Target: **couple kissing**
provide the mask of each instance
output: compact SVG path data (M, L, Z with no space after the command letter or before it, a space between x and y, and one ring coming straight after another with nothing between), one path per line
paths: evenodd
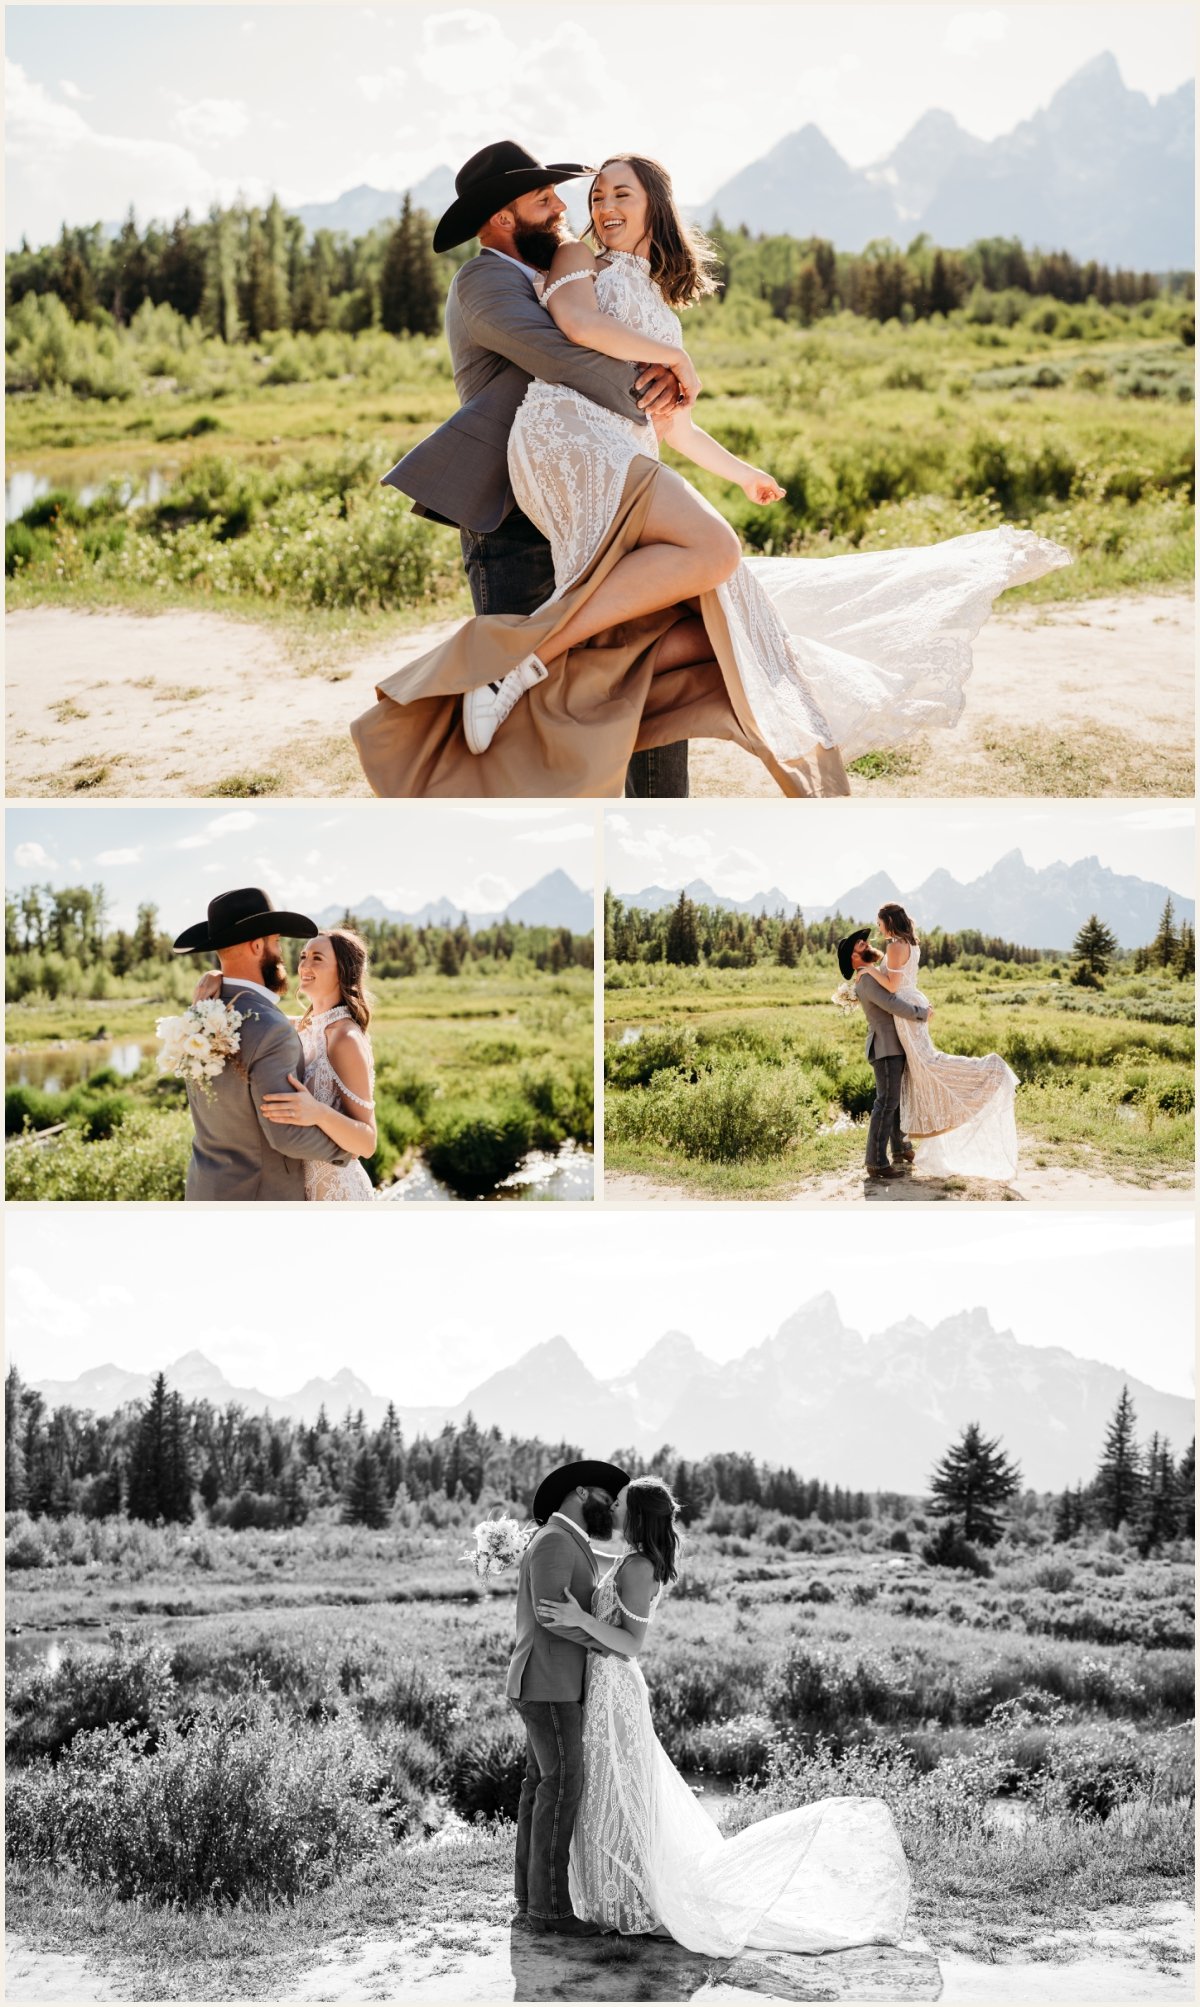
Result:
M908 1866L889 1810L880 1799L838 1798L773 1815L726 1840L697 1800L654 1733L649 1694L640 1664L670 1585L678 1579L681 1537L675 1500L659 1477L635 1477L605 1462L580 1461L557 1468L541 1482L531 1508L538 1528L521 1555L517 1589L515 1646L506 1691L525 1724L526 1764L517 1823L514 1925L538 1934L578 1937L607 1933L667 1936L693 1952L727 1958L747 1948L815 1953L902 1939L910 1892Z

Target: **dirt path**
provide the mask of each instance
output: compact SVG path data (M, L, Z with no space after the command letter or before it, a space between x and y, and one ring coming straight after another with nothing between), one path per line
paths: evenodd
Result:
M769 1203L894 1203L944 1201L1020 1201L1094 1204L1098 1201L1124 1205L1142 1202L1160 1203L1169 1197L1191 1206L1192 1188L1165 1184L1143 1187L1093 1172L1062 1166L1033 1167L1020 1171L1012 1184L982 1179L922 1177L916 1173L895 1181L875 1182L867 1180L859 1164L846 1169L815 1175L776 1195ZM605 1171L602 1197L606 1203L669 1203L691 1205L732 1202L644 1174Z
M300 663L280 631L208 612L172 611L151 615L49 608L17 610L6 619L8 793L17 796L182 796L259 793L318 797L368 794L348 736L349 721L370 703L375 683L453 627L451 621L408 631L364 652ZM891 761L874 778L854 778L855 795L1179 795L1192 793L1193 605L1189 596L1176 593L1012 610L991 620L979 639L965 718L956 731ZM692 755L694 796L779 796L759 762L723 742L697 741Z
M1051 605L1027 605L994 614L975 643L975 668L967 689L966 712L957 727L896 756L875 778L851 777L854 796L1191 795L1193 787L1194 731L1194 602L1189 594L1170 593ZM692 795L778 797L774 784L754 757L726 744L704 741L694 751Z

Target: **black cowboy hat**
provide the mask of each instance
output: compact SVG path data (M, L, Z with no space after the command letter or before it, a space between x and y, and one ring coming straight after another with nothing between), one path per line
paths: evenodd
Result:
M306 939L317 936L319 929L310 918L293 912L276 910L268 893L256 886L221 893L209 902L206 921L197 923L184 931L174 942L173 950L177 955L205 951L212 952L273 934Z
M533 1517L539 1525L544 1525L553 1512L557 1510L570 1492L577 1487L595 1487L605 1490L614 1499L629 1481L628 1474L610 1463L585 1460L564 1465L550 1472L541 1482L535 1495L532 1510Z
M596 170L579 163L553 163L542 166L519 144L506 140L486 146L468 160L455 177L456 199L438 222L433 239L434 252L444 252L475 237L479 227L516 197L546 186L591 175Z
M839 968L844 979L849 980L855 973L850 958L854 948L858 943L868 938L871 930L868 926L857 930L839 942L836 949Z

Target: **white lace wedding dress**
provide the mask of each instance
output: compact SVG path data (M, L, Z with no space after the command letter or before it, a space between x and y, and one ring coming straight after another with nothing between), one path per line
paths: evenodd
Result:
M875 1943L895 1944L902 1939L910 1895L909 1869L890 1812L880 1799L835 1798L774 1815L727 1839L722 1836L667 1756L653 1730L646 1682L636 1660L589 1653L582 1736L584 1784L570 1849L569 1884L574 1913L626 1935L666 1933L692 1952L730 1957L747 1948L816 1953ZM593 1615L620 1628L628 1612L618 1596L619 1563L596 1585L592 1600Z
M915 1145L917 1170L936 1175L957 1175L1009 1180L1016 1175L1018 1159L1015 1107L1016 1075L999 1053L976 1057L941 1052L934 1044L927 1024L898 1016L892 1019L905 1050L906 1062L901 1085L901 1128ZM929 1001L917 987L920 947L910 947L897 993Z
M718 592L744 688L762 737L779 760L802 758L819 745L839 748L845 760L894 745L919 732L955 724L963 706L963 687L971 671L971 645L999 593L1073 561L1065 549L1030 532L1005 526L924 546L817 559L750 558ZM516 502L552 544L557 598L584 570L615 517L632 459L659 456L654 428L611 413L569 387L533 382L511 428L507 462ZM650 337L678 345L682 326L650 276L649 261L632 253L612 251L594 280L601 310Z
M338 1005L327 1011L310 1014L296 1026L304 1054L304 1085L317 1101L361 1120L374 1109L373 1099L365 1100L353 1093L334 1071L327 1049L326 1032L329 1025L352 1016L346 1005ZM373 1201L376 1193L360 1160L352 1159L343 1166L319 1161L305 1161L305 1201ZM374 1084L374 1065L368 1042L368 1067L372 1097Z

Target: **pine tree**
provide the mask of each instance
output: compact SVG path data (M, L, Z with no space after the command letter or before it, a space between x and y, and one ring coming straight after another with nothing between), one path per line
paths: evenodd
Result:
M1151 946L1151 958L1155 965L1167 969L1173 966L1179 947L1179 939L1174 920L1174 907L1172 898L1168 895L1160 919L1157 931Z
M17 1369L13 1365L5 1376L5 1511L24 1508L28 1500L28 1489L26 1459L23 1439L22 1385Z
M1134 1513L1133 1527L1139 1553L1144 1557L1177 1537L1179 1529L1177 1474L1169 1443L1155 1431L1146 1454L1143 1488Z
M1022 1479L1019 1468L1011 1463L999 1445L999 1439L985 1440L977 1423L968 1424L959 1441L950 1448L933 1474L930 1485L936 1512L961 1521L964 1538L990 1547L998 1542L1003 1531L1002 1508L1016 1495Z
M797 967L798 959L796 940L790 923L785 923L780 932L777 950L777 961L779 966L791 969Z
M355 1457L346 1491L343 1519L346 1524L359 1524L378 1529L388 1525L389 1507L379 1463L373 1451L364 1445Z
M438 973L448 977L457 977L460 972L460 962L454 935L448 931L443 934L438 954Z
M1115 934L1093 913L1076 936L1072 951L1078 962L1093 974L1101 977L1108 971L1113 955L1118 951L1118 944Z
M1070 1540L1078 1529L1078 1523L1076 1519L1076 1495L1069 1486L1061 1494L1056 1504L1053 1528L1053 1538L1056 1543Z
M1179 1530L1182 1537L1195 1538L1195 1443L1194 1438L1181 1459L1176 1471L1176 1499Z
M697 966L700 956L695 905L685 892L681 892L671 916L666 935L665 960L676 965Z
M1142 1489L1143 1479L1141 1459L1135 1435L1136 1417L1129 1391L1125 1385L1109 1425L1095 1483L1095 1491L1102 1524L1114 1531L1133 1514Z
M394 334L409 333L427 335L437 333L441 316L437 268L424 218L413 210L411 196L406 194L398 221L388 239L379 276L380 322L386 331Z
M1178 947L1172 966L1174 974L1181 977L1195 974L1195 935L1193 926L1185 920L1180 926Z
M153 1383L148 1404L139 1421L131 1451L128 1510L131 1517L152 1523L165 1518L164 1499L167 1488L165 1477L167 1458L167 1411L168 1397L165 1375L160 1372Z

